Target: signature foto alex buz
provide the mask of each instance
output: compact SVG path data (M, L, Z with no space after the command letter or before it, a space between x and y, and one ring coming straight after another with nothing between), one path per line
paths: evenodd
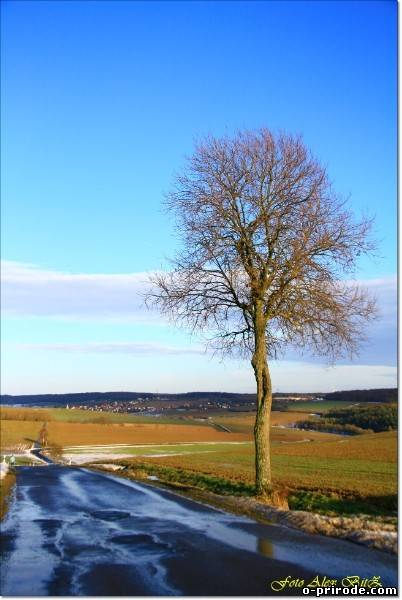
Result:
M271 590L279 592L287 588L304 587L316 588L319 587L327 587L341 585L339 586L348 587L356 586L367 588L382 587L381 579L380 576L373 576L370 578L364 578L354 575L350 575L343 578L342 580L332 579L325 576L321 577L317 575L307 584L304 579L297 578L293 578L289 574L285 579L272 581L271 584Z

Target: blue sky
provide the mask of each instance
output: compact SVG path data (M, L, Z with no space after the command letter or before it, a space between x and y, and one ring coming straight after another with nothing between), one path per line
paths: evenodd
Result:
M2 2L2 172L3 346L3 393L27 393L110 390L186 391L201 390L253 391L252 372L246 362L228 360L224 363L203 353L201 341L188 337L142 307L142 296L148 272L166 266L177 245L171 221L161 209L161 201L198 135L231 133L238 129L264 126L302 134L315 155L325 164L336 189L349 197L354 211L375 215L380 251L376 261L362 260L357 276L379 295L383 319L369 331L370 341L358 360L329 369L316 360L295 358L272 366L275 391L338 389L393 386L396 381L396 287L396 3L391 1L265 2L39 2Z

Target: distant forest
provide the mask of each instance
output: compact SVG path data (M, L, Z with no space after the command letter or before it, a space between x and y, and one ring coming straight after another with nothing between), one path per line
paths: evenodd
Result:
M393 402L397 402L398 398L398 388L381 388L379 389L358 390L346 391L341 391L325 394L325 399L333 401L363 402L384 402L388 403Z
M395 404L385 404L360 407L355 407L344 409L339 409L326 412L321 419L316 421L306 420L300 421L296 423L296 427L302 429L324 431L332 433L340 433L354 435L364 433L375 433L394 430L398 428L398 419L397 408Z
M47 394L33 395L0 395L0 403L6 405L14 404L36 406L63 406L67 404L74 405L85 405L106 402L126 402L139 399L158 400L191 402L208 400L221 401L227 403L249 403L255 401L255 394L242 394L219 392L194 392L175 394L140 392L90 392L86 393ZM318 396L327 400L336 401L361 402L382 402L386 403L397 402L397 388L381 388L383 389L351 390L323 394L311 393L274 393L273 398L279 401L290 396L296 396L307 400Z

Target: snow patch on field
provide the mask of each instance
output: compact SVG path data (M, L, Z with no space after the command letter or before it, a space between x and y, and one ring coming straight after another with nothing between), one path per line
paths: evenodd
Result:
M158 457L179 456L193 454L211 453L217 450L216 446L227 445L248 445L252 442L184 442L186 443L172 444L167 443L161 444L138 444L134 445L120 444L86 445L65 447L63 454L64 461L70 464L82 464L90 461L99 460L121 459L137 457ZM131 452L138 449L140 452Z
M81 450L87 450L105 448L103 449L112 448L110 449L119 448L141 448L164 447L174 446L199 445L248 445L252 443L248 441L195 441L193 442L162 443L134 444L121 443L107 444L95 444L85 445L65 446L65 450L72 450L76 449Z
M90 461L118 459L153 457L158 458L163 457L180 456L194 454L209 453L214 451L200 451L188 452L182 451L184 452L154 453L144 453L140 454L124 453L111 453L113 452L105 453L99 452L77 453L64 453L63 456L64 460L69 464L83 464Z

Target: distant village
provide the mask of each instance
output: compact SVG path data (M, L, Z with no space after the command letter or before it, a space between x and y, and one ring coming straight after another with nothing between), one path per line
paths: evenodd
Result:
M240 411L253 411L255 408L255 400L251 399L241 399L228 402L221 399L196 399L187 401L173 400L167 397L154 397L140 397L134 400L103 400L97 403L66 404L66 409L73 410L75 409L92 411L96 412L131 413L149 414L155 416L173 411L176 412L186 412L191 411L204 412L220 410L226 410L235 412ZM282 396L274 401L278 408L291 402L307 400L304 394L303 396ZM311 396L308 400L320 402L324 399L319 396Z
M170 411L186 411L193 410L204 411L220 409L228 410L233 409L252 410L256 402L248 402L235 404L218 401L192 401L180 403L162 398L137 398L139 399L128 401L104 401L95 404L91 403L87 404L71 405L67 404L66 408L72 410L76 409L93 411L98 412L131 413L153 414L154 415Z

